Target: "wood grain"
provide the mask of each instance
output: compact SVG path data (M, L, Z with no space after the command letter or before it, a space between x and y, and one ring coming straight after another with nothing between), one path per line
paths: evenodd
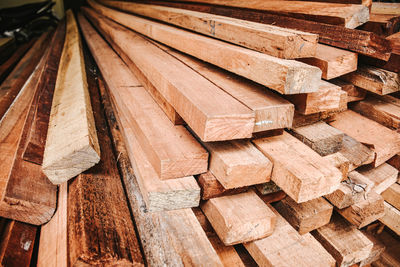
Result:
M342 180L348 179L347 178L350 168L350 162L341 152L337 152L332 154L324 156L324 158L330 162L330 163L341 171L342 175Z
M360 174L364 175L365 176L374 183L374 191L379 194L380 194L388 188L397 181L399 172L397 169L386 163L384 163L379 166L375 168L368 167L359 169Z
M384 204L385 213L384 211L384 215L382 218L378 219L389 228L394 231L397 235L400 235L400 211L388 203L386 201Z
M385 201L387 202L397 209L400 210L400 185L399 183L395 183L392 185L381 194Z

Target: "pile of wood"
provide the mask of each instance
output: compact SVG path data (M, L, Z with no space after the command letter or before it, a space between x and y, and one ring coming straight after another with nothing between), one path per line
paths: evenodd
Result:
M0 73L8 76L0 85L0 204L0 261L4 266L134 265L167 266L400 266L400 32L400 4L376 4L363 0L277 1L241 1L207 0L121 2L88 0L88 5L75 15L70 10L57 27L26 46L17 49Z

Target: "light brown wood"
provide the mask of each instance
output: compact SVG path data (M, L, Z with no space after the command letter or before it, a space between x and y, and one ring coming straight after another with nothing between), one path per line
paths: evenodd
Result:
M363 234L373 243L373 247L368 258L365 259L360 262L359 265L361 267L366 266L366 267L370 266L371 263L377 261L381 256L381 255L385 249L385 248L384 244L371 234L366 231L362 231Z
M308 201L330 193L337 189L343 176L338 169L332 166L323 158L310 148L289 134L285 132L282 135L253 140L253 142L259 150L271 160L274 164L271 179L274 182L293 199L298 203Z
M47 223L41 227L38 253L37 266L40 267L50 267L48 266L56 267L68 267L67 244L67 208L68 186L67 182L59 185L57 210L51 220Z
M310 65L318 67L322 70L322 78L329 80L357 70L358 54L356 53L341 49L321 44L318 44L317 47L316 52L314 57L299 59L301 61Z
M283 94L307 93L316 91L321 75L320 69L303 63L292 60L279 59L268 55L204 36L163 24L113 10L90 1L90 5L103 15L150 38L188 54L242 76L268 87Z
M342 91L348 92L347 93L347 102L352 102L362 100L365 98L366 94L367 91L358 87L354 86L352 83L339 79L332 79L334 80L330 80L330 82L341 87Z
M381 218L385 215L384 205L384 201L382 197L373 190L366 194L364 199L346 208L337 211L345 218L359 229Z
M351 171L355 169L360 166L372 163L375 159L375 152L370 149L353 138L345 134L343 138L343 140L342 149L338 152L340 153L350 161L349 171L350 170Z
M315 199L302 203L297 203L289 197L286 198L278 202L274 205L275 208L291 225L294 228L302 235L318 228L328 223L329 223L333 210L333 206L330 204L322 197Z
M376 157L374 162L374 166L378 166L385 162L396 154L400 152L400 135L397 133L383 126L378 123L360 115L353 111L348 110L344 112L334 115L333 120L329 124L364 144L368 144L376 154Z
M386 201L384 204L384 211L385 209L384 216L378 220L380 220L380 221L393 231L398 235L400 235L400 211L388 203Z
M272 210L260 199L254 191L251 190L247 192L235 195L219 197L208 200L201 205L202 210L213 227L218 236L225 245L230 245L247 242L263 238L272 234L274 230L276 221L276 216Z
M369 8L363 5L340 4L332 3L324 3L300 1L266 1L254 0L245 2L238 0L233 1L229 0L187 0L189 1L178 0L185 2L195 2L219 5L246 8L261 10L273 13L284 14L295 17L305 18L326 23L329 23L342 25L348 28L354 28L368 21L369 17Z
M399 15L400 17L400 3L386 3L374 2L372 5L371 9L371 13L376 14L388 14Z
M100 161L100 148L98 143L95 125L88 92L82 52L81 42L77 25L72 11L68 11L66 19L67 21L65 42L60 61L54 93L44 154L42 166L42 170L52 183L57 184L63 183L93 166Z
M395 92L400 90L400 77L398 73L393 72L378 68L375 67L362 65L363 66L358 66L357 71L343 76L343 79L361 88L372 92L380 95L384 95Z
M118 56L85 20L80 20L87 41L96 61L109 88L111 97L115 103L119 115L124 116L126 123L122 127L127 128L134 134L147 158L156 172L160 179L170 179L183 177L206 172L208 163L208 153L183 126L174 126L165 115L161 109L146 90L141 85L135 76Z
M109 40L113 40L127 55L170 103L195 133L204 141L212 141L233 139L250 137L254 126L254 112L253 112L200 75L175 58L160 49L133 32L99 15L95 12L86 8L85 11L96 26L105 36Z
M345 157L340 153L342 152L338 152L334 153L323 157L327 160L334 166L340 170L342 174L342 180L348 179L347 178L350 167L350 161Z
M334 110L338 110L340 107L342 94L343 92L340 87L328 82L321 80L319 83L319 88L317 92L309 93L305 94L289 95L284 97L294 104L296 111L302 114L307 115L320 112ZM345 103L347 104L347 99Z
M338 152L342 147L344 133L330 126L324 122L319 122L317 123L306 126L293 128L292 130L292 134L301 141L307 145L315 151L322 156L324 156Z
M308 57L314 56L317 46L318 39L317 35L265 24L258 23L226 17L199 12L181 9L162 6L144 4L113 1L102 1L103 4L114 8L165 22L190 30L232 43L252 49L273 56L281 58L290 59Z
M400 185L399 183L395 183L387 189L381 194L384 199L384 200L397 209L400 210Z
M276 129L291 128L294 114L294 105L261 85L243 78L227 71L179 52L169 49L168 53L174 56L209 80L223 90L245 105L255 113L255 122L253 132L259 132Z
M290 266L297 266L301 267L314 266L319 266L323 267L328 266L332 267L335 266L335 261L329 253L308 233L302 236L276 211L270 206L277 216L277 220L275 230L271 236L251 242L245 243L244 245L259 266L275 266L279 267Z
M225 189L229 189L258 184L267 182L270 180L272 168L272 162L259 151L250 141L244 140L233 140L235 141L215 142L202 143L210 153L209 168L210 171L223 186Z
M380 194L387 189L393 184L396 183L398 176L399 171L397 169L386 163L383 163L383 164L375 168L363 168L359 170L360 173L365 176L374 183L374 188L373 188L376 193Z
M330 223L317 229L311 233L335 259L337 263L337 266L349 266L365 259L369 256L373 246L373 243L366 237L361 232L339 215L334 213Z

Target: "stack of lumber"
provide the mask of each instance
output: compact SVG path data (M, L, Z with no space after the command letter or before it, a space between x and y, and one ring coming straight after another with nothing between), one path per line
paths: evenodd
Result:
M19 46L0 73L6 77L0 85L0 151L0 263L5 266L144 266L352 266L399 266L400 226L400 36L397 32L400 21L400 6L360 0L308 0L229 1L223 0L141 1L133 2L88 0L78 13L68 12L56 28L31 41L31 46Z

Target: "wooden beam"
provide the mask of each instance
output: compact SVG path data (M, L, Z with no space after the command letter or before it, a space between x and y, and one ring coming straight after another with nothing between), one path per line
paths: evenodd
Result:
M205 62L198 60L193 57L178 52L175 50L168 49L168 53L174 56L193 69L227 93L242 103L255 113L255 123L253 132L259 132L276 129L291 128L294 114L294 106L288 101L259 84L248 80L229 72Z
M118 156L117 164L119 168L126 191L130 206L140 238L141 243L147 264L154 266L167 265L174 266L188 264L202 265L205 261L215 266L223 266L216 253L193 213L191 209L184 209L169 211L164 211L153 213L146 210L146 204L139 189L138 183L128 157L128 153L124 143L122 135L120 131L121 127L117 123L114 112L112 108L110 100L104 86L100 86L100 90L107 120L111 134L116 157Z
M258 51L276 57L288 59L311 57L315 55L318 39L317 35L279 27L215 15L207 14L200 12L161 6L144 4L115 1L104 1L101 3L113 8L158 20L206 35Z
M384 207L385 213L384 211L384 216L379 219L380 221L393 231L398 235L400 235L400 211L388 203L386 202L384 203Z
M398 3L382 3L376 2L372 4L371 13L376 14L387 14L400 15L400 10L399 12L400 4Z
M318 67L322 70L322 78L329 80L357 70L357 65L358 57L357 53L352 52L345 50L321 44L318 44L316 51L315 56L298 60L305 63Z
M289 197L287 197L282 200L278 202L274 205L275 208L291 225L294 228L302 235L309 232L314 230L328 223L329 223L333 210L333 206L322 197L315 199L302 203L297 203Z
M324 122L319 122L317 123L306 126L294 128L292 130L292 134L315 151L322 156L324 156L338 152L342 147L344 133L330 126Z
M378 260L385 249L385 248L384 244L371 234L366 231L362 231L363 234L373 243L373 247L368 258L365 259L360 262L360 267L366 266L368 267L368 265Z
M388 36L392 34L397 32L400 26L400 17L399 15L387 14L377 14L371 13L370 16L369 21L362 25L362 26L358 29L376 33L377 35L384 36Z
M215 177L210 171L206 171L208 172L198 175L197 181L201 189L201 194L202 200L207 200L213 198L219 197L221 196L232 195L244 192L248 190L248 187L244 187L229 189L225 189L223 186Z
M29 133L23 157L23 159L40 165L42 162L48 128L49 119L53 96L57 75L58 67L63 47L66 30L65 20L62 20L58 25L50 43L48 53L45 60L46 61L37 85L39 97L38 102L41 104L36 105L35 116L31 127Z
M397 169L386 163L384 163L379 166L375 168L368 167L359 169L360 174L361 174L365 176L374 183L374 191L379 194L380 194L388 188L397 181L399 171Z
M40 232L40 236L38 252L37 265L39 267L57 266L62 267L67 267L68 263L67 248L68 244L67 239L67 213L68 209L67 205L68 193L68 184L63 182L59 187L57 210L50 221L41 227Z
M347 93L347 100L348 102L352 102L362 100L365 98L366 94L367 91L358 87L354 86L352 83L339 79L332 79L334 80L330 80L330 82L336 85L341 87L342 91L348 92Z
M234 195L215 198L208 200L201 205L202 210L213 227L220 239L226 246L253 241L271 235L274 231L276 220L276 216L257 195L254 191L251 190L247 192Z
M98 4L92 1L88 1L96 11L109 18L150 38L188 54L242 76L268 87L283 94L292 94L313 92L317 90L317 81L319 81L321 76L321 71L317 68L297 61L280 59L268 55L204 36L163 24L145 19L132 15L113 10ZM208 50L207 53L200 52Z
M310 148L285 131L282 135L253 140L256 147L272 161L274 165L272 172L271 180L274 182L293 199L298 203L308 201L330 193L337 189L343 176L338 169L328 164L328 162Z
M387 189L381 194L385 201L387 202L397 209L400 210L400 185L399 183L395 183Z
M361 232L339 215L334 213L331 222L328 224L319 228L312 232L313 235L322 245L335 259L337 263L337 266L350 266L365 259L369 256L373 246L373 243L366 237Z
M269 206L274 212L277 217L276 227L273 233L269 237L246 243L244 245L259 266L282 266L282 264L293 266L328 266L332 267L335 266L335 261L329 253L308 233L302 236L273 208Z
M375 159L375 152L370 149L365 145L364 145L353 138L345 134L343 138L343 141L342 148L339 152L350 161L350 165L349 170L351 171L355 169L360 166L372 163Z
M63 183L93 166L100 161L100 149L97 138L96 130L87 85L84 63L82 57L82 51L81 42L77 25L72 11L67 11L66 22L66 35L57 76L50 116L49 124L42 166L42 170L52 183L57 184Z
M324 156L324 158L330 162L330 163L341 171L342 175L342 180L343 180L347 179L350 167L350 162L341 152L337 152L332 154Z
M248 140L234 140L234 141L202 143L210 153L209 170L222 185L225 189L229 189L258 184L267 182L270 180L273 163L266 157Z
M254 113L210 82L170 55L161 50L138 35L99 15L95 12L89 9L85 9L91 20L105 35L107 39L111 39L121 47L138 67L156 87L160 92L171 104L175 109L202 140L211 141L224 140L250 137L254 126ZM132 45L137 45L137 49L132 49ZM168 62L169 67L165 69L166 62ZM129 45L123 40L130 40Z
M400 79L399 74L375 67L362 65L358 67L357 71L343 76L343 80L344 79L361 88L372 92L380 95L384 95L395 92L400 90Z
M123 128L128 128L134 134L153 169L161 179L170 179L183 177L206 172L208 164L208 153L183 126L174 126L165 115L161 109L146 90L141 86L139 82L129 69L119 57L82 17L80 23L90 48L107 84L110 91L111 97L115 103L119 116L123 116L126 124L123 124Z
M385 250L381 255L380 259L372 264L374 265L372 266L377 267L396 266L400 264L400 242L397 237L393 235L393 233L385 229L382 233L375 235L376 238L384 244L386 248Z

